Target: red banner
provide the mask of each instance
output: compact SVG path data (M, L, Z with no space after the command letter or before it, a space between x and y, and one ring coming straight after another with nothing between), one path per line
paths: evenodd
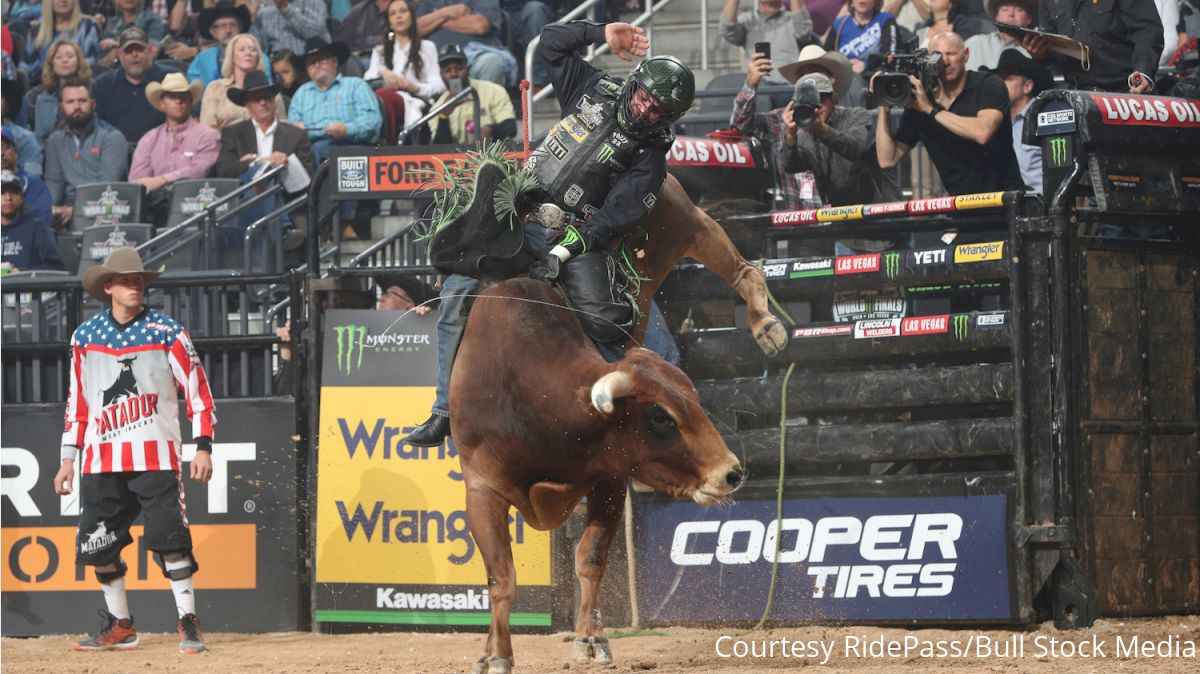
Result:
M682 166L721 166L739 168L756 168L754 157L748 147L742 143L700 138L677 138L671 148L667 156L669 165Z
M1093 93L1089 94L1099 108L1101 120L1104 124L1157 126L1181 128L1200 128L1200 104L1191 100L1151 96Z

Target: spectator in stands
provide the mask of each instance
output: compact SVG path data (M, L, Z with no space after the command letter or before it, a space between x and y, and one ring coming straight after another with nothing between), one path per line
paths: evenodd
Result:
M515 40L516 55L520 66L524 65L525 52L530 42L537 37L545 26L555 21L556 13L547 3L539 0L503 0L502 6ZM532 71L525 74L533 86L540 91L549 81L549 66L544 57L539 43L533 56Z
M388 10L389 0L360 0L350 10L333 36L333 40L346 43L352 54L358 55L369 51L381 43L381 28L389 24Z
M71 40L79 45L88 61L94 64L99 56L99 47L100 35L98 26L94 20L84 15L77 0L43 0L40 24L36 33L27 42L21 65L30 75L31 79L39 79L41 67L52 44L59 39Z
M11 32L29 36L35 34L40 22L43 6L42 0L17 0L8 6L8 10L5 15L6 28L11 28ZM21 54L9 54L14 58L19 59Z
M930 40L939 33L949 31L956 32L965 39L975 36L978 32L978 22L967 15L966 0L928 0L929 17L924 24L917 29L918 47L927 48Z
M77 80L66 80L60 86L65 126L51 134L47 139L45 181L51 195L53 224L57 227L70 222L73 214L76 186L90 183L124 181L129 159L128 143L121 132L101 119L96 113L96 105L86 84Z
M289 102L299 87L307 81L307 76L304 59L285 49L271 54L271 66L274 80L281 84L281 93Z
M4 79L0 85L0 114L4 127L11 133L20 158L20 166L27 173L40 176L43 174L44 162L43 143L39 142L34 133L22 127L14 121L14 112L20 112L23 93L19 80L8 78L9 73L16 74L15 66L5 66ZM8 56L0 51L0 56ZM12 60L5 58L10 64Z
M378 310L405 311L410 311L419 316L427 315L433 309L429 300L435 300L437 296L429 286L412 276L394 275L384 275L373 278L379 293L377 304Z
M251 23L251 15L247 7L235 4L229 0L223 0L213 7L205 9L200 13L197 30L202 38L215 43L195 56L188 69L187 75L190 80L199 80L206 85L222 76L222 65L228 43L237 35L248 33ZM181 3L186 0L176 0Z
M166 34L166 28L162 19L155 13L145 7L145 0L114 0L118 12L105 22L103 36L99 44L100 50L104 55L97 61L106 66L113 66L116 61L115 49L118 45L119 37L123 30L130 26L136 26L142 29L151 43L157 44Z
M2 261L10 271L20 271L44 269L63 270L64 266L55 236L48 222L35 210L25 206L22 181L12 172L6 169L0 172L0 223L2 227Z
M385 125L383 143L395 144L398 131L416 122L428 110L428 103L445 91L446 87L439 72L437 51L432 41L418 39L411 0L389 0L387 7L387 28L382 38L383 42L373 50L369 67L364 76L366 80L383 79L383 85L374 91L379 99Z
M841 94L848 90L848 86L835 84L829 76L819 72L810 72L796 77L801 85L811 84L819 95L820 104L818 108L797 112L795 100L789 103L782 115L786 127L782 160L786 172L811 171L825 205L835 206L896 201L902 196L895 172L881 169L876 161L871 113L864 108L837 105ZM837 73L837 82L847 81L853 76L850 68Z
M9 126L4 126L0 143L0 168L12 172L21 183L23 196L26 208L36 213L49 224L52 218L51 201L48 189L40 176L26 172L20 166L20 156L13 133Z
M450 44L458 45L467 56L471 78L493 82L503 87L516 85L518 69L516 59L499 39L499 28L503 19L498 0L421 0L417 10L417 29L419 36L433 41L440 51Z
M967 65L968 70L994 69L999 62L1002 54L1009 50L1017 50L1021 54L1028 56L1028 52L1023 49L1017 39L1006 33L998 31L990 31L971 36L964 41L969 54ZM1036 0L988 0L986 7L988 15L994 21L1030 28L1034 26L1037 4Z
M1007 50L1001 56L993 72L1003 80L1007 88L1012 122L1012 141L1022 179L1027 190L1036 193L1042 193L1042 152L1039 146L1025 145L1022 141L1023 130L1033 99L1042 91L1054 88L1053 76L1048 69L1017 50Z
M229 89L228 96L232 104L245 107L248 118L224 128L221 133L220 153L215 168L215 175L226 178L245 178L252 169L256 171L263 164L278 166L289 163L290 157L295 156L300 165L310 176L315 173L316 165L311 143L303 129L278 118L279 84L269 82L261 71L251 71L242 84Z
M861 74L869 70L869 57L874 56L884 56L899 45L898 32L894 17L889 13L881 11L883 0L846 0L847 14L836 19L826 42L826 49L839 51L851 61L853 72Z
M60 82L70 78L76 78L89 84L93 81L91 67L77 44L66 40L61 40L53 44L48 52L47 67L43 68L40 82L27 93L24 99L24 109L31 128L39 141L43 142L62 122L59 90Z
M472 78L468 74L468 59L461 46L451 43L442 48L438 60L442 78L447 90L435 103L435 108L468 87L472 87L479 96L480 110L480 119L476 120L474 116L474 104L470 96L465 97L452 108L442 111L433 121L433 143L476 144L476 127L480 127L480 138L485 139L502 139L515 137L517 128L514 110L510 98L502 87L489 81Z
M261 39L263 47L268 54L285 48L295 53L306 53L306 43L316 38L326 42L330 39L326 23L328 16L327 6L325 0L260 0L253 21L253 32Z
M144 30L132 25L122 32L118 42L120 67L105 73L96 79L93 90L99 117L119 130L131 145L136 144L147 131L163 123L164 119L162 112L150 105L145 95L147 86L153 82L161 83L167 74L175 71L155 63L156 47L149 42Z
M771 45L771 62L785 64L794 63L799 57L800 47L808 43L813 37L813 23L804 0L756 0L757 8L738 14L739 0L725 0L719 24L720 35L729 43L744 48L747 61L754 55L754 44L768 41ZM787 85L786 80L774 69L761 80L768 85ZM783 107L790 98L789 93L771 97L776 107Z
M342 76L337 73L350 54L345 44L337 42L331 44L319 38L309 39L304 51L307 71L310 81L300 87L293 98L288 118L290 122L306 130L318 163L326 160L331 146L361 144L375 141L382 121L377 101L370 87L360 78Z
M876 130L876 147L879 164L884 168L893 168L918 141L923 141L948 193L952 195L1022 189L1022 181L1013 148L1008 96L1003 82L993 74L967 71L965 67L967 56L963 40L955 32L945 32L933 37L929 50L942 54L943 68L933 100L929 97L918 79L910 76L915 97L904 112L894 136L888 108L880 105Z
M255 37L249 34L241 34L231 40L226 48L226 52L222 69L223 78L215 80L208 84L203 94L199 119L200 123L213 128L219 131L237 122L249 119L249 115L245 108L232 102L226 94L231 87L241 87L248 73L255 72L265 73L269 68L265 57L262 53ZM286 119L284 103L281 96L277 103L277 113L280 119Z
M142 184L148 196L143 206L143 220L156 225L165 223L169 208L174 183L179 180L207 177L219 154L220 135L217 131L192 119L191 110L203 88L198 79L189 84L182 73L169 73L161 83L153 82L146 87L146 96L149 103L164 114L166 122L145 134L137 144L129 171L129 181Z
M1040 3L1039 28L1070 37L1091 47L1089 63L1058 54L1056 59L1070 89L1095 88L1113 92L1150 93L1163 49L1163 26L1153 3L1142 0L1115 0L1101 4L1096 2L1071 4L1048 1ZM1043 60L1050 54L1050 44L1047 38L1028 36L1021 44L1034 59Z
M1180 21L1180 0L1155 0L1156 8L1162 25L1164 44L1158 66L1166 66L1176 51L1177 46L1181 43L1179 27Z
M756 112L757 88L765 75L774 71L771 60L756 52L748 63L746 81L735 99L730 122L732 128L746 136L758 139L778 161L771 162L775 175L775 183L779 188L777 208L791 210L819 207L822 202L811 171L789 173L784 171L782 159L786 153L785 135L786 126L783 120L784 105L763 113ZM809 45L802 50L796 62L780 69L795 77L812 72L823 73L835 81L835 87L845 87L846 76L834 73L850 73L848 59L836 52L827 52L817 45Z

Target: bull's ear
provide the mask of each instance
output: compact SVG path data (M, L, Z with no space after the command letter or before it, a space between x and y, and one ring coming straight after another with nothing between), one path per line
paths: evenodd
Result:
M615 410L614 401L631 393L635 386L632 378L627 372L616 370L603 376L592 385L590 397L593 407L603 415L611 415Z

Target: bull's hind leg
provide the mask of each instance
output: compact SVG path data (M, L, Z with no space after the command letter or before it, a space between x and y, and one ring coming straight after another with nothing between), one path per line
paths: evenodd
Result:
M751 264L740 255L722 228L700 208L694 208L693 220L702 232L692 239L691 245L685 253L728 282L746 303L746 312L748 324L757 343L767 357L775 357L787 344L787 332L779 320L769 312L765 278L760 268Z
M574 661L584 663L594 660L598 664L608 664L612 662L612 654L607 640L603 635L599 598L602 579L607 563L609 548L620 524L625 499L626 483L623 479L610 479L599 483L588 493L587 512L588 522L576 548L575 563L576 572L581 588L581 603L576 624L576 638L572 648Z
M516 593L516 578L508 527L508 503L493 492L468 486L466 497L466 513L471 532L486 569L491 605L491 619L485 653L475 664L472 674L509 674L514 662L509 624L511 605Z

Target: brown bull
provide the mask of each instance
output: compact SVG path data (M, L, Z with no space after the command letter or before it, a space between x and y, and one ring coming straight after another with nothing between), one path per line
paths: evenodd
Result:
M748 324L759 346L767 357L773 357L786 346L787 332L777 318L769 312L765 279L761 270L743 258L720 226L705 211L694 205L686 192L675 177L669 175L656 205L640 224L649 234L641 257L635 258L635 267L640 276L648 280L643 282L638 299L643 316L647 316L650 302L663 281L682 257L692 257L730 284L746 303L746 312ZM633 336L640 343L645 333L646 322L642 321Z
M576 625L575 655L578 660L612 661L598 618L598 597L610 544L620 524L627 484L631 477L671 495L705 504L720 503L743 481L742 468L700 406L696 391L684 373L646 349L634 349L620 363L607 363L585 335L575 317L549 285L519 277L486 290L475 303L459 349L450 387L452 429L465 477L467 520L486 567L491 598L491 622L485 654L475 665L475 673L506 674L514 662L508 618L517 587L508 526L508 509L515 506L534 529L548 530L562 525L583 497L587 497L587 527L576 548L576 571L583 594Z

